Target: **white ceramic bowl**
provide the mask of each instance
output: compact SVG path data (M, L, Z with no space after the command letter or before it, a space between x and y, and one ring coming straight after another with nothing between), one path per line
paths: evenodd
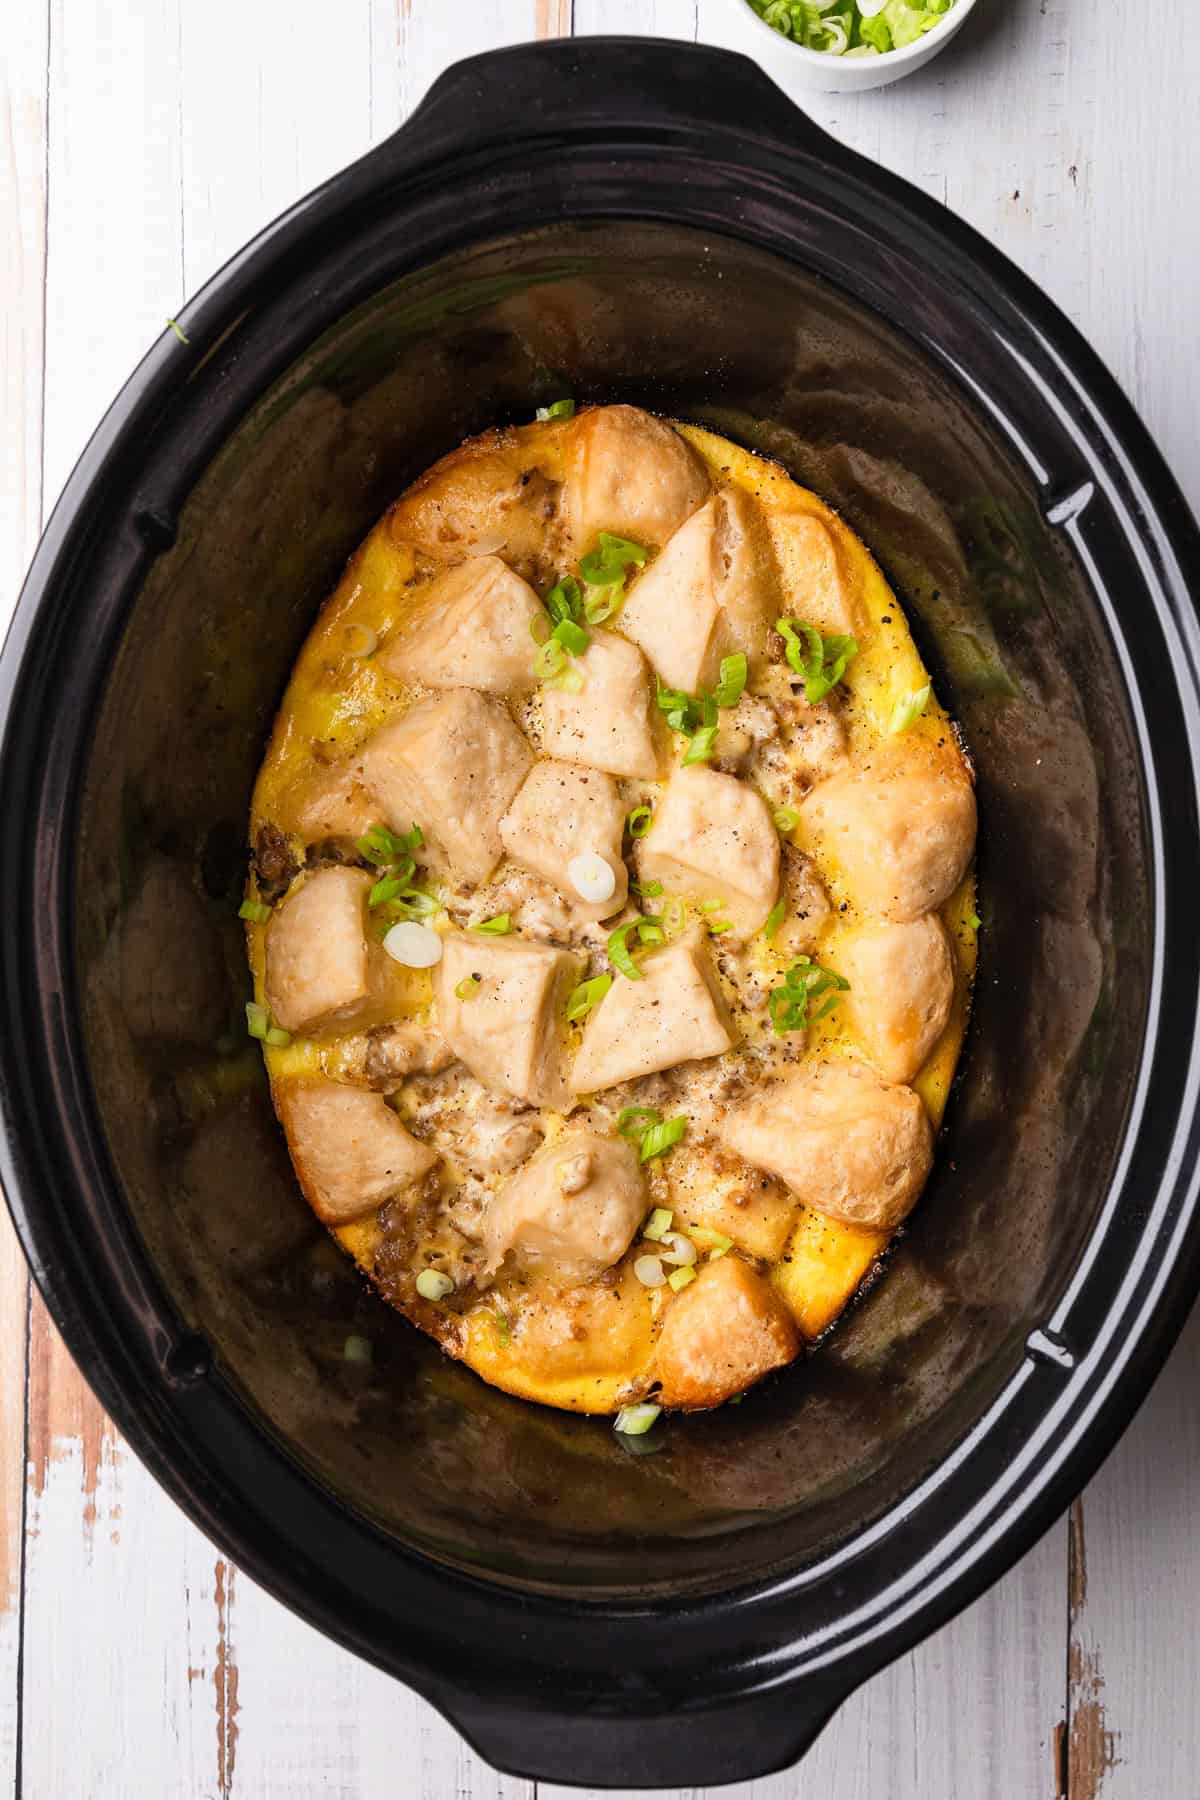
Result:
M751 56L780 87L792 94L805 90L847 93L882 87L902 78L931 61L959 31L974 8L977 0L958 0L940 23L911 45L874 57L838 56L808 50L766 25L746 0L721 0L724 26L723 41Z

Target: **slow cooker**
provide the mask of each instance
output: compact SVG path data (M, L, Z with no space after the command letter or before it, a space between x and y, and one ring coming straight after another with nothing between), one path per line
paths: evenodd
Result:
M978 1594L1034 1541L1087 1479L1130 1418L1182 1323L1200 1270L1197 1200L1197 805L1200 537L1158 452L1095 355L1048 301L983 240L924 196L829 140L745 59L676 43L592 38L492 53L451 69L402 131L284 215L215 277L137 368L81 458L38 549L0 665L3 1184L36 1279L79 1365L137 1453L224 1554L322 1630L428 1696L493 1764L532 1777L594 1785L709 1786L773 1771L800 1756L847 1693ZM403 484L463 437L570 391L579 402L627 400L711 426L781 462L843 511L895 583L977 768L981 820L982 959L968 1049L930 1188L880 1280L813 1356L737 1407L673 1421L639 1445L592 1421L509 1400L446 1360L374 1297L313 1224L297 1194L256 1061L232 1035L247 991L237 919L251 779L294 652L350 549ZM370 1342L371 1362L345 1357L348 1336Z

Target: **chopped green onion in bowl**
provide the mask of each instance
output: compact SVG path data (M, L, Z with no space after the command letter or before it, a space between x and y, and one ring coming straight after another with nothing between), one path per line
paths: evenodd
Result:
M908 47L940 24L957 0L929 0L918 6L907 0L746 0L754 12L775 31L806 49L837 56L869 57Z

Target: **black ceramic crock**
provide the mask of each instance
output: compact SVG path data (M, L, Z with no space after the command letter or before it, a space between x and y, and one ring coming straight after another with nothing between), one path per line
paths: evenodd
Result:
M83 1372L164 1487L240 1566L323 1630L423 1692L496 1764L528 1775L595 1785L709 1785L770 1771L799 1757L846 1694L996 1578L1060 1512L1128 1422L1182 1322L1200 1266L1196 1197L1197 837L1197 531L1155 448L1095 356L1037 290L957 219L819 133L748 61L683 44L588 39L497 53L452 69L401 132L291 211L218 274L132 376L83 455L38 550L3 657L0 891L4 1184L34 1274ZM608 1426L504 1398L442 1358L365 1290L297 1201L254 1055L232 1039L246 991L236 919L250 783L291 658L343 559L400 486L469 431L515 419L568 390L581 401L625 399L704 422L778 458L845 511L896 583L976 762L980 791L983 954L971 1040L931 1185L890 1267L815 1356L742 1404L623 1446ZM347 1337L367 1338L372 1361L347 1360Z

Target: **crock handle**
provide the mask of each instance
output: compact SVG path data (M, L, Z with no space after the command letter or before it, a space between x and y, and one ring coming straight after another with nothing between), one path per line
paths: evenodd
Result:
M566 1716L537 1706L494 1708L478 1697L437 1698L437 1703L468 1742L492 1766L520 1778L556 1784L605 1788L708 1788L753 1779L790 1768L806 1754L846 1696L845 1686L835 1693L815 1681L802 1689L780 1688L767 1695L707 1711L684 1710L658 1717Z
M833 148L833 140L800 111L750 57L711 46L640 37L584 37L535 42L468 58L452 66L436 80L408 122L371 155L395 158L400 164L438 159L486 143L520 142L549 133L603 129L612 135L626 130L646 135L723 130L792 147Z

